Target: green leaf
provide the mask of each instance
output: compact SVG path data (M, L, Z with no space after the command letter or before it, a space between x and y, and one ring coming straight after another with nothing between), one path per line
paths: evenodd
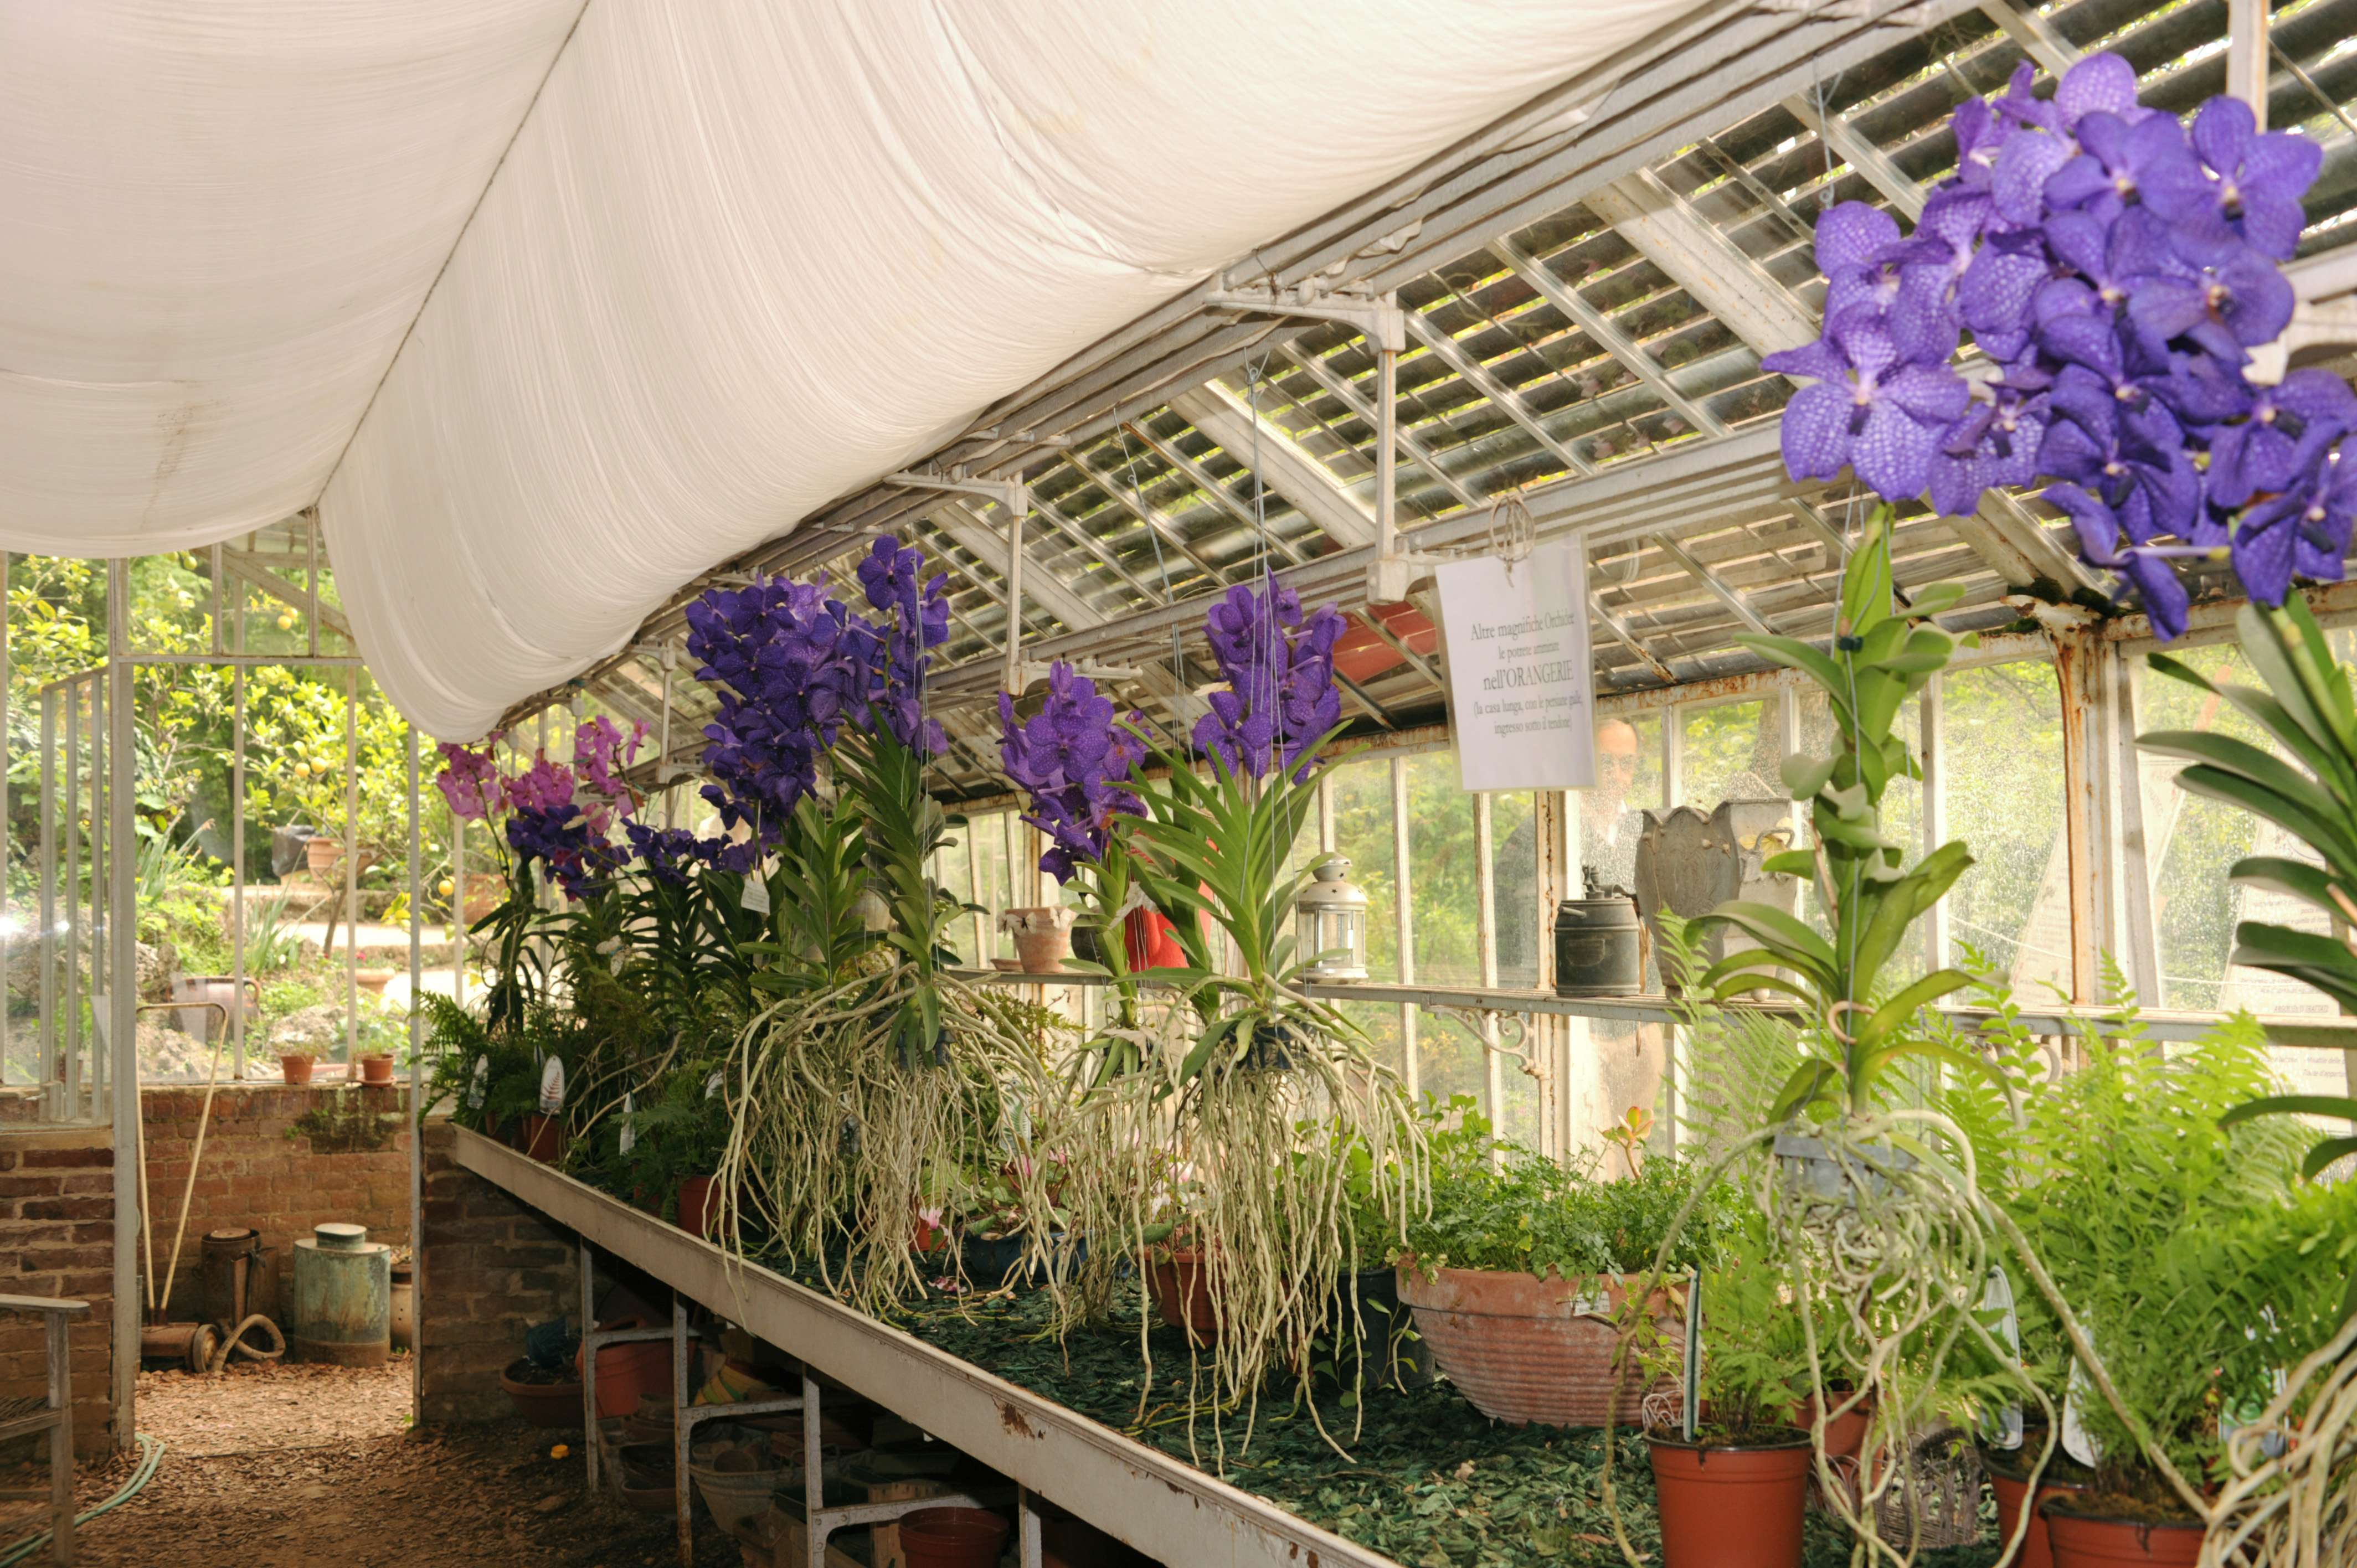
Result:
M1822 1059L1813 1058L1803 1062L1794 1069L1776 1096L1769 1114L1770 1122L1781 1122L1790 1119L1809 1104L1822 1097L1826 1090L1837 1079L1837 1070L1834 1065Z
M1943 969L1912 983L1874 1012L1856 1034L1861 1044L1870 1045L1913 1016L1921 1007L1973 984L1972 976L1953 969Z
M1813 798L1830 780L1836 766L1836 758L1813 758L1800 753L1786 755L1780 765L1780 775L1792 800L1804 800Z
M1734 639L1738 645L1774 663L1803 671L1824 686L1837 709L1847 711L1851 683L1846 672L1830 656L1804 643L1790 638L1745 634Z
M2259 1097L2236 1105L2218 1118L2219 1126L2225 1127L2260 1116L2287 1114L2317 1116L2357 1120L2357 1097L2297 1094Z
M2229 871L2229 879L2233 884L2274 889L2297 897L2330 915L2341 918L2341 911L2331 892L2336 884L2328 873L2308 863L2281 857L2253 856L2235 862Z
M2343 827L2349 816L2349 804L2335 800L2311 778L2260 748L2229 736L2200 731L2156 731L2138 736L2139 747L2167 756L2181 757L2245 780L2252 785L2273 793L2314 822L2313 831L2326 833L2337 843L2345 856L2357 858L2357 841Z
M2322 1139L2309 1150L2302 1162L2301 1172L2304 1178L2312 1179L2341 1158L2357 1153L2357 1136L2343 1136Z
M1777 853L1764 858L1761 863L1761 869L1770 874L1796 876L1805 879L1813 877L1816 868L1816 859L1813 850L1794 849Z
M1747 932L1761 943L1799 956L1811 966L1830 974L1835 966L1835 953L1825 939L1790 913L1766 905L1738 900L1720 904L1695 923L1728 924Z

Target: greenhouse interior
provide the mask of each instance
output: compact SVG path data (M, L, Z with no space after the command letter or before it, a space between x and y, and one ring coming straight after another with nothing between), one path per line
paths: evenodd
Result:
M0 6L0 1563L519 1568L1476 1568L2357 1566L2357 0L1550 0L779 4L777 0L116 1Z

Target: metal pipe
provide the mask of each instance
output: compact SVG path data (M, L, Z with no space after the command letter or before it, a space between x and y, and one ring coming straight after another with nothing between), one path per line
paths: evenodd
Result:
M247 701L244 672L242 667L232 670L233 704L233 744L231 794L232 870L231 928L233 1004L229 1015L233 1050L233 1079L242 1080L246 1075L245 939L246 935L245 795Z
M60 886L66 913L62 1047L66 1066L65 1101L68 1115L81 1116L81 1092L82 1089L80 983L83 960L80 862L81 818L83 803L81 742L81 728L82 681L78 678L67 687L63 819L65 843Z
M111 666L91 677L90 752L91 811L89 835L90 894L90 1001L93 1009L110 1003L109 985L114 979L107 923L112 820L107 775L108 703L113 671ZM96 1122L109 1113L106 1087L113 1065L110 1039L98 1034L96 1012L92 1015L90 1117ZM110 588L110 628L113 621L112 592Z
M1007 596L1005 669L1002 688L1018 696L1022 693L1021 660L1024 546L1026 515L1023 509L1010 509L1009 551L1006 573Z
M360 908L357 893L358 835L357 827L358 799L357 670L347 670L346 688L346 813L343 850L345 877L346 938L346 1059L348 1079L357 1072L357 1003L358 929Z
M1415 976L1406 757L1395 754L1390 760L1398 981L1403 985L1414 985ZM1403 1078L1411 1103L1421 1101L1421 1082L1416 1008L1404 1002L1400 1006L1403 1034Z
M1485 989L1494 989L1499 982L1496 938L1493 815L1491 795L1484 790L1473 794L1477 908L1477 955L1480 984ZM1498 1047L1496 1014L1484 1011L1478 1036L1482 1048L1486 1109L1500 1136L1506 1134L1503 1069ZM1493 1147L1493 1160L1502 1159L1502 1152Z
M114 1309L111 1315L113 1433L118 1451L131 1446L136 1425L135 1403L140 1337L139 1315L128 1306L136 1297L138 1274L137 1240L145 1227L137 1174L145 1140L140 1112L137 1037L135 866L128 847L136 841L133 669L122 656L128 651L129 581L127 562L118 559L109 563L109 709L113 733L109 754L122 777L109 791L108 863L112 876L110 1007L113 1134L114 1214L113 1219Z
M2268 122L2268 91L2270 74L2269 43L2271 0L2228 0L2226 93L2243 100L2251 107L2259 131L2266 131Z
M407 783L409 959L408 969L409 1097L406 1110L410 1151L409 1167L412 1273L412 1399L414 1425L423 1423L425 1413L417 1338L422 1315L415 1309L425 1292L423 1230L422 1044L422 862L419 736L414 725L404 728ZM594 1447L595 1427L584 1435Z
M45 1116L63 1118L69 1112L59 1087L64 1068L57 1033L55 983L57 964L56 919L57 871L56 811L56 779L58 693L53 689L41 693L39 802L40 816L38 852L38 888L40 925L38 940L41 1089Z

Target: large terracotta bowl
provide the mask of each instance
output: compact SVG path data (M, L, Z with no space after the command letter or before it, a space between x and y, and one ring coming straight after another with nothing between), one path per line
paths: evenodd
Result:
M1482 1414L1514 1424L1602 1426L1610 1416L1625 1426L1639 1423L1643 1380L1633 1352L1623 1366L1617 1410L1612 1406L1613 1360L1620 1332L1615 1326L1629 1297L1620 1276L1577 1283L1526 1273L1443 1268L1429 1276L1410 1259L1398 1271L1398 1290L1437 1365ZM1663 1318L1665 1333L1683 1337L1672 1320Z

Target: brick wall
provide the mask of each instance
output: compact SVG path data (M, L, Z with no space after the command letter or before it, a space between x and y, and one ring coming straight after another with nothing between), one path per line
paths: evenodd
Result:
M454 1162L454 1130L447 1122L434 1121L425 1130L423 1227L419 1249L418 1369L423 1420L428 1423L459 1423L503 1418L513 1411L496 1381L501 1369L520 1355L526 1328L561 1315L580 1321L576 1257L572 1235Z
M38 1133L0 1128L0 1294L77 1298L90 1302L92 1310L70 1329L77 1452L88 1456L113 1446L109 1382L113 1288L113 1154L106 1129L79 1129ZM47 1371L44 1318L9 1314L0 1316L0 1399L46 1395Z
M401 1089L227 1085L216 1090L171 1291L169 1317L186 1322L199 1315L201 1240L209 1230L250 1226L260 1231L264 1252L253 1304L285 1326L291 1291L292 1244L321 1221L348 1220L366 1225L376 1240L404 1246L410 1239L408 1122ZM93 1454L112 1443L107 1399L113 1218L112 1136L106 1129L42 1130L32 1125L33 1098L15 1092L0 1096L0 1294L66 1295L91 1301L94 1312L73 1331L78 1449ZM169 1262L204 1096L201 1087L149 1088L143 1095L155 1264L160 1276ZM0 1316L0 1399L43 1392L46 1377L38 1320Z
M409 1126L403 1089L271 1085L223 1087L216 1092L171 1291L170 1317L187 1322L199 1316L201 1240L210 1230L251 1227L262 1233L262 1272L252 1302L285 1326L292 1299L292 1247L319 1223L334 1220L366 1225L371 1240L401 1246L410 1241ZM156 1270L167 1269L205 1093L203 1089L148 1089L144 1094Z

